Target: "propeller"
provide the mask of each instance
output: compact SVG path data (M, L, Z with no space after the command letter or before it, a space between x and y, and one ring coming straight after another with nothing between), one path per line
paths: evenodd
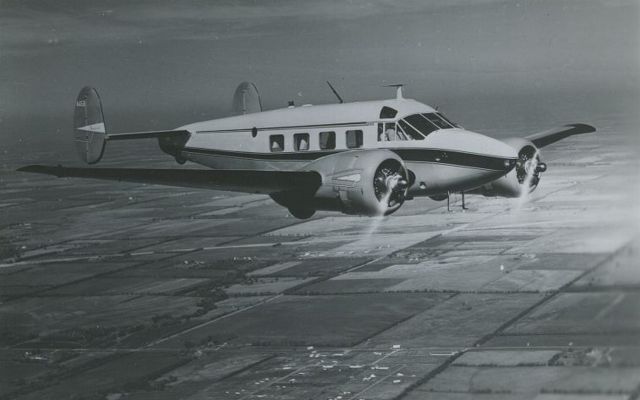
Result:
M408 188L408 182L405 176L405 172L401 165L394 163L389 163L385 162L380 165L376 171L373 184L376 197L382 204L385 210L400 206L405 200L406 189Z
M547 171L547 165L541 161L538 150L532 148L530 149L524 149L520 152L518 161L516 163L516 171L518 182L523 185L524 185L532 190L538 185L540 178L540 173Z

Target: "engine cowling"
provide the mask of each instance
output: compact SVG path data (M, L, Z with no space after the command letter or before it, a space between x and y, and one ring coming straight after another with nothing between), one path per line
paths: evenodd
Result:
M503 141L518 150L518 160L515 168L506 175L471 192L474 193L479 193L486 196L515 197L520 197L526 191L529 193L535 190L540 181L540 174L546 171L547 167L541 160L539 149L531 141L522 138L510 138Z
M380 149L373 150L358 150L342 152L324 157L309 164L304 169L318 172L322 177L322 184L315 193L308 195L298 194L281 194L272 196L276 202L288 208L293 215L299 218L308 218L317 210L338 211L349 214L373 216L380 215L388 215L398 210L405 200L409 183L409 174L401 158L396 154L388 150Z

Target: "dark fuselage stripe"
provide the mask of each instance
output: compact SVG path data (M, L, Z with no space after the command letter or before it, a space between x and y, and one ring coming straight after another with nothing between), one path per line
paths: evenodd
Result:
M262 127L255 127L259 131L257 132L264 131L283 130L300 129L332 128L333 127L348 127L367 126L372 124L372 122L350 122L346 123L323 124L309 125L284 126ZM209 130L199 130L195 133L215 133L246 132L250 132L253 130L253 126L248 128L231 129Z
M399 155L404 161L411 162L419 162L443 164L477 168L500 171L505 171L509 169L505 164L505 160L511 160L511 159L481 155L447 150L425 149L387 149ZM307 152L287 153L278 152L274 153L266 153L244 152L197 148L185 148L184 151L189 153L224 156L255 160L284 161L310 161L333 154L348 150L312 151Z
M501 171L508 169L505 163L505 158L445 150L427 149L391 149L405 161L414 162L426 162L447 164Z
M186 147L184 151L192 153L214 155L227 156L239 158L259 160L268 160L281 161L285 160L294 161L304 161L315 160L324 156L338 153L345 150L312 151L292 153L279 152L269 153L245 152L221 150L214 149L194 148Z

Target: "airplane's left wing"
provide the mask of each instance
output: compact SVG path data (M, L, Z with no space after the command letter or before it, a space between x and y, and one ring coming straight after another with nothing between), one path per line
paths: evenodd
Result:
M212 170L190 169L148 169L126 168L82 168L55 166L31 165L19 169L17 171L46 174L61 177L69 177L88 178L153 184L193 188L200 188L240 192L269 194L292 191L307 192L315 192L323 180L319 173L311 171L270 171L248 170Z

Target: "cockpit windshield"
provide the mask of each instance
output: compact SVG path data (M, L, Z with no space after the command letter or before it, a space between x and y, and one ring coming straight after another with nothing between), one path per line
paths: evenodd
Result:
M378 141L417 140L422 140L428 135L434 131L438 130L455 128L455 125L439 113L427 113L423 114L414 114L398 120L397 124L389 123L378 123Z
M449 125L452 127L457 128L458 126L457 124L453 122L441 113L437 113L434 115L436 115L443 120Z
M414 114L406 117L398 123L403 123L410 125L413 129L418 131L421 134L425 136L436 130L453 128L456 127L439 113L427 113L423 114Z
M425 114L421 114L422 116L434 125L439 129L449 129L454 127L453 125L449 123L446 119L439 114L437 113L429 113Z

